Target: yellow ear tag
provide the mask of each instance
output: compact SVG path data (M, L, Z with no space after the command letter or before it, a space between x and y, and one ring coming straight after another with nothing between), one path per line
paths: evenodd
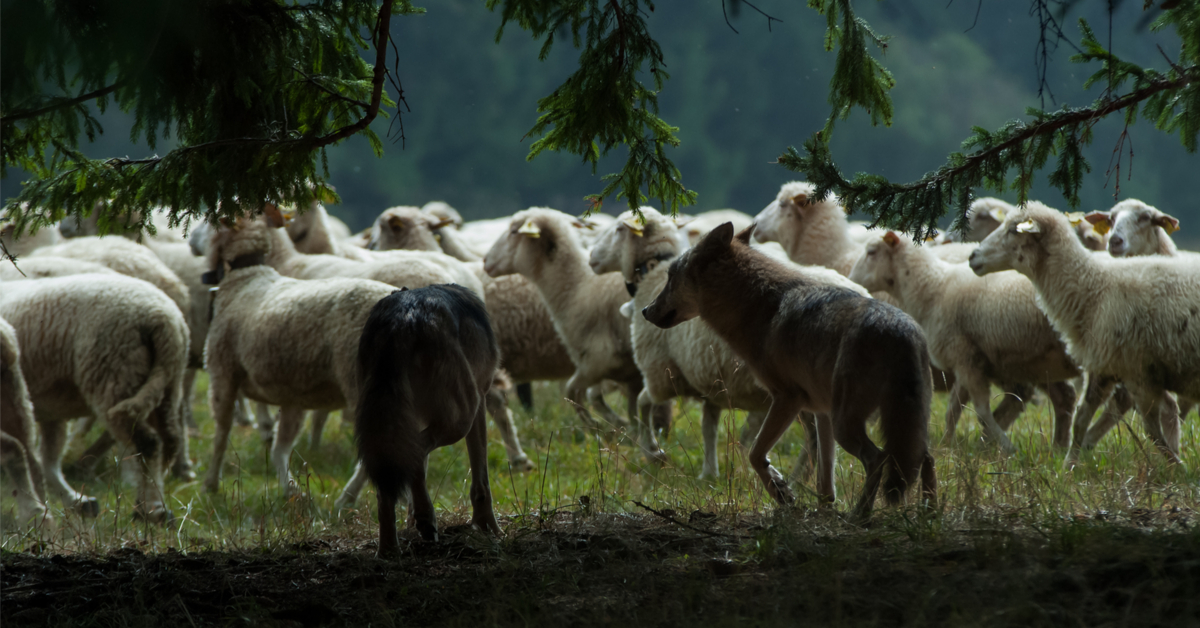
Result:
M284 224L286 225L292 222L296 215L296 211L293 209L285 209L280 212L284 220Z
M1169 220L1162 220L1159 224L1164 230L1168 235L1172 234L1180 229L1177 224Z
M526 235L532 238L540 238L540 228L534 223L533 219L529 219L518 231L518 233Z
M1040 227L1033 220L1027 220L1017 225L1016 230L1019 233L1040 233Z
M1006 219L1006 214L1004 210L999 208L994 208L989 211L989 215L998 222L1002 222Z
M1065 214L1069 221L1072 226L1077 226L1083 222L1085 214L1082 212L1069 212Z
M1112 225L1109 220L1106 219L1099 222L1093 223L1093 230L1097 233L1101 235L1107 234L1110 230Z
M642 237L644 233L644 227L634 218L630 217L623 220L623 224L637 237Z

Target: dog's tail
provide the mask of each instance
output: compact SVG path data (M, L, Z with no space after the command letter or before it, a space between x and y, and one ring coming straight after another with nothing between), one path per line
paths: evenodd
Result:
M893 365L882 406L880 427L885 439L884 454L887 464L884 485L885 498L888 504L894 505L902 501L909 487L916 479L928 457L928 429L932 392L932 378L928 354L922 341L919 347L914 347L907 360L897 360Z

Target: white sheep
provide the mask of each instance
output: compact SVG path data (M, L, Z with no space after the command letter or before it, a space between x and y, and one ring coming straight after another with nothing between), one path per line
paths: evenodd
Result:
M139 514L153 521L171 519L162 495L164 464L185 451L176 451L183 373L187 363L188 331L182 313L164 293L148 283L125 276L95 274L4 283L0 313L17 331L23 372L41 432L42 459L49 490L89 514L98 512L96 501L72 490L62 475L61 460L66 435L65 420L92 414L100 416L117 441L139 456L141 470L135 508Z
M485 269L492 278L516 273L526 277L537 288L548 308L555 327L577 369L567 383L567 397L586 426L596 428L596 424L583 404L586 391L607 378L627 386L627 406L630 417L636 416L637 396L643 386L641 375L633 359L629 320L620 315L619 310L628 297L623 278L617 273L595 275L589 267L586 254L579 241L577 220L561 212L544 208L530 208L512 216L509 232L495 243L485 258ZM659 451L647 449L646 454L653 459L662 458ZM615 415L606 419L621 426L626 422Z
M15 487L13 492L21 522L40 522L47 516L44 491L45 487L41 463L34 451L34 410L21 368L19 347L15 330L6 320L0 317L0 461Z
M63 239L57 225L53 225L33 230L28 230L17 237L15 224L7 218L5 214L0 213L0 244L4 245L0 251L6 251L9 255L21 257L41 247L50 246L60 243Z
M1085 219L1098 233L1107 234L1107 251L1114 257L1131 257L1153 255L1174 256L1178 254L1178 249L1169 235L1179 229L1179 221L1173 217L1162 212L1156 208L1136 199L1127 199L1118 203L1107 212L1092 212L1086 215Z
M1165 392L1170 391L1190 400L1200 399L1200 259L1156 256L1118 259L1091 253L1080 243L1068 217L1040 203L1031 201L1026 207L1008 216L1001 228L990 234L970 258L971 267L978 275L1013 269L1031 278L1037 293L1037 302L1063 340L1069 355L1087 372L1089 390L1075 411L1072 450L1077 449L1095 410L1094 399L1107 397L1116 381L1123 382L1133 398L1154 441L1168 458L1178 462L1178 408ZM1091 395L1093 387L1102 393Z
M694 246L699 239L716 227L726 222L733 223L735 231L740 231L754 222L754 217L734 209L719 209L703 212L694 216L690 216L679 220L679 229L686 237L688 246Z
M1047 388L1055 405L1055 444L1066 447L1070 436L1070 417L1076 395L1066 380L1080 375L1044 314L1037 307L1033 285L1027 278L1013 271L978 278L966 265L945 263L933 254L932 247L915 245L908 237L890 232L870 243L850 274L850 279L873 291L886 291L894 297L899 307L915 319L925 333L934 366L955 375L956 387L970 395L986 437L1010 453L1014 448L990 409L990 384L1037 384ZM953 435L954 424L948 419L947 436Z
M431 201L421 207L421 211L434 217L438 221L448 221L448 223L454 230L458 230L464 225L464 221L460 213L453 207L442 201Z
M355 360L359 335L373 305L396 289L388 284L367 279L341 278L305 281L284 277L264 263L272 244L271 227L257 220L241 219L233 227L217 229L209 243L208 260L219 279L205 352L206 368L210 374L209 401L216 428L213 444L213 460L204 483L207 491L219 491L222 466L231 426L233 405L240 390L252 399L282 407L270 455L280 482L288 494L298 491L287 464L306 409L345 410L352 416L358 397ZM352 503L366 476L356 471L357 486L349 484L342 496Z

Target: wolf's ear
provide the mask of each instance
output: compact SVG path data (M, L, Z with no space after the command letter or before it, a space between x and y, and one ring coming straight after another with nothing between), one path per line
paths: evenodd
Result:
M753 223L736 234L736 239L744 244L749 245L751 241L751 237L756 227L756 223Z
M734 234L734 229L731 222L726 222L711 230L701 241L698 246L706 249L713 248L728 248L732 241Z

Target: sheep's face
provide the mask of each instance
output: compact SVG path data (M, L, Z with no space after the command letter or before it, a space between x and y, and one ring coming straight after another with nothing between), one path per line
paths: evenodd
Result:
M979 276L1007 270L1016 270L1028 276L1032 275L1042 252L1041 240L1046 226L1040 221L1030 217L1024 212L1009 215L1001 226L990 234L970 255L969 264L973 271Z
M896 274L895 267L895 257L907 243L905 239L890 231L880 238L872 241L866 245L864 253L855 264L848 278L870 292L881 291L887 291L894 287Z
M301 211L293 213L291 220L286 221L285 230L298 251L306 253L329 253L329 250L312 250L308 245L313 243L317 239L313 236L316 232L325 230L324 219L325 210L318 201L313 200Z
M756 226L754 239L759 242L779 242L783 222L785 221L784 210L776 199L755 217Z
M451 219L439 219L414 207L394 207L383 212L377 219L373 226L367 248L373 250L393 250L397 249L431 251L441 252L441 248L436 230L451 224Z
M988 197L974 200L968 212L968 225L962 241L967 242L981 242L991 233L995 231L1004 221L1007 215L1016 210L1013 206L999 199Z
M1153 255L1158 252L1160 229L1164 230L1168 235L1178 229L1178 220L1140 201L1131 199L1119 203L1109 213L1095 212L1087 216L1087 221L1093 225L1096 231L1101 233L1109 229L1107 248L1110 254L1115 257L1124 257Z
M640 237L643 232L643 227L630 210L622 213L615 222L603 229L593 244L589 259L589 265L595 274L602 274L622 270L621 260L630 245L629 238Z
M560 231L551 226L552 216L529 210L516 213L510 223L508 232L497 240L485 256L484 268L489 276L496 277L512 274L519 274L531 278L536 278L545 264L552 263L559 244L556 240Z
M666 285L650 305L642 310L642 315L652 324L665 329L673 327L700 315L700 304L705 268L716 260L729 253L733 237L733 223L726 223L710 231L697 245L671 263Z

